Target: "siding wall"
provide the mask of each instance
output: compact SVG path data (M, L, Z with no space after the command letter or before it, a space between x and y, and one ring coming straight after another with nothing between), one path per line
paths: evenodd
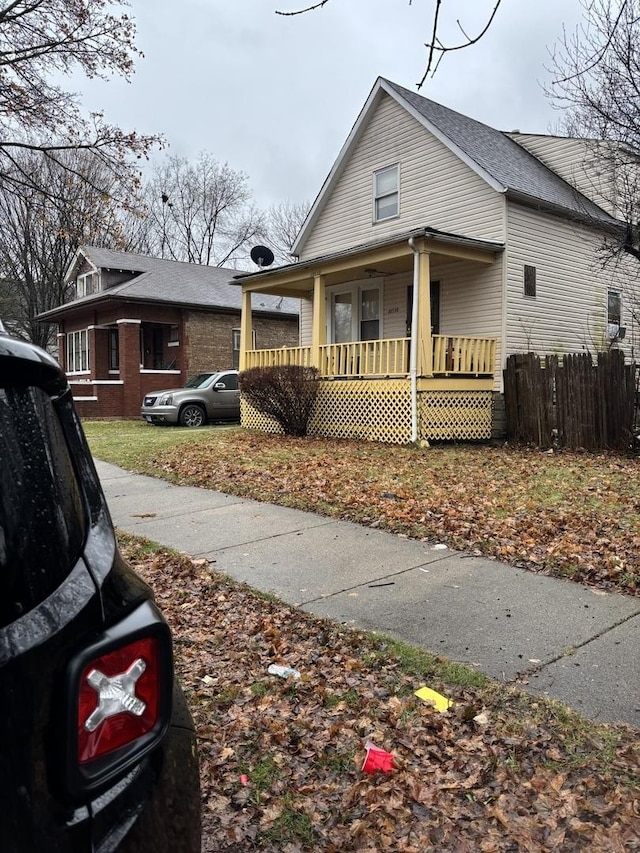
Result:
M312 342L312 329L313 307L312 297L300 299L300 337L299 344L302 346L310 346Z
M554 172L612 215L616 216L615 194L612 167L599 153L595 142L588 140L525 134L510 134L513 139L529 151Z
M620 346L629 354L638 330L631 329L632 282L637 281L637 267L634 275L633 265L625 259L603 266L603 258L598 250L603 238L595 230L510 203L507 258L507 305L508 319L505 356L513 352L532 351L557 354L586 350L595 351L603 346L603 336L606 320L608 288L623 292L623 311L622 324L627 326L627 336ZM536 294L534 298L524 296L524 264L536 266Z
M383 238L415 228L427 226L470 237L503 241L505 228L504 198L430 134L393 99L385 95L357 143L300 254L302 260ZM373 185L373 171L395 163L400 163L400 217L374 225L372 221Z

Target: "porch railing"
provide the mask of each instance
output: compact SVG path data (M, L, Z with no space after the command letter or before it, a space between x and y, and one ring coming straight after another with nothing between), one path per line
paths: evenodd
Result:
M372 377L405 376L409 375L410 338L395 338L324 345L320 348L320 375L327 378L344 377ZM492 375L494 371L496 348L495 339L460 336L437 336L433 337L433 375ZM246 353L246 368L290 365L311 366L312 347L285 347L277 349L251 350Z
M434 335L433 340L433 375L450 374L493 375L495 365L496 345L496 340L492 339L460 336L446 336Z
M409 368L409 338L395 338L335 344L328 344L321 347L320 375L329 377L370 376L405 376Z
M299 347L285 347L273 349L267 349L251 350L247 352L247 368L280 366L293 365L306 367L311 366L311 347L307 346L301 346Z

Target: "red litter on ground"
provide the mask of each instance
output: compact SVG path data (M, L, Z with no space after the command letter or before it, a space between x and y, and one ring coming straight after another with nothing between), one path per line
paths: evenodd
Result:
M362 769L365 772L371 774L378 772L389 773L394 770L394 756L390 753L378 747L370 741L365 744L366 754Z

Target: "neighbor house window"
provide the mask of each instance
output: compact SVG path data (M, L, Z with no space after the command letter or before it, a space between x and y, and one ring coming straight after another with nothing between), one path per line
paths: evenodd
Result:
M607 320L608 324L613 325L620 326L621 322L621 310L622 306L621 295L619 291L609 290L608 293L608 305Z
M111 328L108 332L109 336L108 341L108 358L109 370L113 370L115 371L119 370L119 330L116 328Z
M240 355L240 347L241 333L240 329L232 329L232 365L233 369L239 369ZM252 329L252 348L256 349L256 331Z
M524 265L524 295L528 297L536 297L536 266Z
M239 369L240 351L240 329L232 329L232 365L233 369Z
M66 370L71 373L76 372L89 371L89 341L87 329L67 334L66 361Z
M89 272L78 276L76 282L76 296L79 298L99 291L99 272Z
M399 167L397 164L380 170L374 173L374 221L376 222L392 218L399 215Z
M622 301L621 292L614 290L608 290L607 318L607 336L612 339L622 339L624 336L624 330L621 326L622 312Z

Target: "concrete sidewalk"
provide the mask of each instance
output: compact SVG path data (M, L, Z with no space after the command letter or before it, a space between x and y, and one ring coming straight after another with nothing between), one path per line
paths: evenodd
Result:
M116 527L201 558L212 560L219 571L314 614L357 627L384 632L455 661L466 663L494 678L561 701L599 722L626 722L640 729L640 599L601 592L570 582L540 576L490 560L448 550L346 522L335 521L316 515L133 474L106 463L95 461Z

